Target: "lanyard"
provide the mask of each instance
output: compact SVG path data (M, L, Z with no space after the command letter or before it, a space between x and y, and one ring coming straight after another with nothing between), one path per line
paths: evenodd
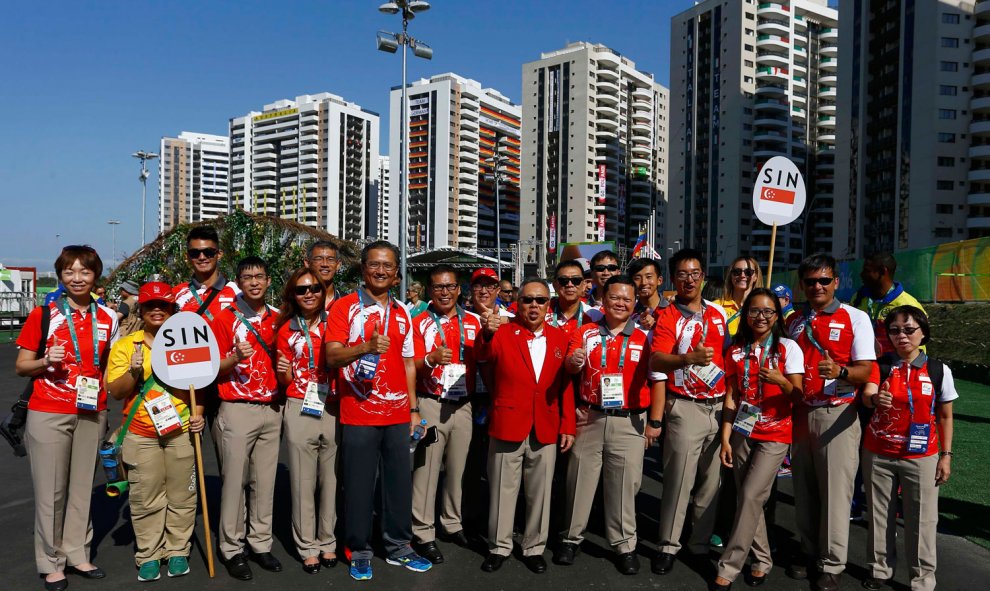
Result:
M464 313L460 307L456 307L459 332L460 344L458 362L464 364L465 346L464 323L463 321ZM447 347L444 330L441 325L439 316L432 310L428 310L436 325L443 346Z
M911 371L911 366L905 359L903 363L905 375L905 386L907 394L909 408L909 412L911 417L911 421L914 422L914 413L915 415L913 400L910 375ZM937 398L937 393L935 393L933 387L931 406L930 417L934 415L935 406Z
M190 281L189 290L192 295L199 305L201 307L203 307L204 303L197 290ZM213 316L208 309L204 310L204 314L209 320L213 320Z
M100 367L99 356L99 344L97 320L97 310L95 302L91 301L90 308L92 336L93 342L93 364L97 371ZM79 359L80 364L82 363L80 346L72 317L72 310L67 300L63 300L62 311L67 320L67 324L76 354Z
M805 326L805 334L810 342L819 352L823 357L825 354L825 350L816 339L813 334L812 327L812 322L817 315L815 311L811 310L809 313Z
M747 344L744 350L743 399L748 395L750 377L750 360L752 344ZM773 347L773 335L771 334L766 338L762 344L762 350L758 362L758 369L762 368L765 364L770 352ZM757 379L757 405L761 404L763 397L763 382Z
M599 325L601 344L600 369L605 370L607 366L607 356L608 330L604 327ZM620 373L622 372L627 349L630 338L628 334L625 334L623 340L621 347L618 369Z
M240 322L254 335L259 343L270 356L273 356L272 350L268 343L266 343L257 329L238 311L232 308L231 309ZM266 312L268 312L268 308L266 303ZM306 330L308 331L308 326Z
M309 367L310 371L315 371L315 355L311 337L310 334L310 330L308 322L302 316L298 316L297 321L302 330L307 347L308 353Z
M569 321L560 311L559 299L555 301L554 306L555 310L552 312L551 325L555 327L561 327L566 325ZM577 328L581 328L583 321L583 312L581 303L579 300L577 310L574 317L577 319ZM564 318L563 322L560 322L559 318Z
M386 336L388 335L388 330L390 318L391 297L389 295L384 314L385 317L383 330L382 334ZM358 288L358 293L362 313L365 308L363 296L363 289ZM365 339L365 324L362 320L360 323L360 336L363 342ZM374 306L377 302L373 301L370 305Z
M708 329L708 323L705 317L707 310L707 305L702 301L700 313L696 313L687 321L699 320L702 327L701 338L698 344L698 346L704 347ZM678 342L680 342L683 336L684 329L682 329L681 333L678 337ZM691 342L688 342L688 348L691 348ZM685 323L685 330L687 326Z

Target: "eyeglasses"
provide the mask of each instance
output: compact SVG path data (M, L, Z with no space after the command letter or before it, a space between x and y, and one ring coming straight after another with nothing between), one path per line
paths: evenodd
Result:
M498 289L497 284L473 284L470 288L474 291L494 291Z
M365 263L365 267L371 270L382 270L388 273L394 272L397 268L397 265L394 263L376 261Z
M675 273L676 280L681 281L685 281L689 279L697 281L703 276L703 272L699 270L689 271L679 271Z
M767 308L762 309L758 308L751 308L748 312L748 317L751 318L764 317L762 318L770 319L776 315L776 310Z
M731 271L731 275L734 277L739 277L743 275L747 277L751 277L755 274L755 270L750 268L733 268Z
M543 296L521 296L519 299L520 303L526 305L534 303L534 302L541 306L548 304L550 298Z
M912 335L920 329L920 327L899 327L893 326L888 329L888 334L892 336L896 336L902 334L902 333L908 336Z
M262 282L267 279L267 274L263 273L251 275L240 275L238 278L239 281L246 283L253 281L257 281Z
M603 264L598 264L593 267L593 270L597 272L603 272L605 271L614 272L618 271L620 267L616 264L611 264L607 265Z
M212 248L199 249L195 248L187 248L187 256L191 259L197 259L204 255L207 259L211 259L215 257L218 253L220 249Z
M309 259L311 262L318 263L336 264L339 260L335 257L329 256L314 256Z
M318 284L302 285L296 285L294 288L294 292L296 296L303 296L307 294L307 293L316 294L322 293L324 289L323 286L317 283Z
M802 280L805 287L812 288L817 284L823 286L823 287L832 284L835 279L834 277L821 277L819 278L805 278Z
M500 289L500 293L506 294L510 294L512 291L511 289Z
M584 277L557 277L556 281L561 287L572 286L580 286L584 281Z
M455 284L436 284L431 286L431 289L436 292L453 292L457 290L458 286L455 282Z

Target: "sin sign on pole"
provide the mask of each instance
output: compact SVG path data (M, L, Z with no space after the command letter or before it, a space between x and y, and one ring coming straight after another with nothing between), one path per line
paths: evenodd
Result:
M159 330L152 347L152 366L155 376L170 387L189 391L191 414L196 415L196 388L205 388L216 379L220 364L220 354L214 333L205 320L194 312L179 312L168 319ZM213 549L210 532L200 434L193 434L196 467L203 517L209 576L214 577Z
M789 224L798 218L803 211L806 203L806 188L802 174L795 164L786 157L776 156L766 162L760 170L753 192L753 209L759 220L765 224L772 226L767 277L767 285L771 285L777 227Z

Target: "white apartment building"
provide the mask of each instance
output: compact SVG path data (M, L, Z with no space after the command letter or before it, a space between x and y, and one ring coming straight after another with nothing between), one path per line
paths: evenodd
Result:
M368 236L367 205L373 194L378 167L379 115L330 93L298 96L293 100L280 100L264 106L261 112L254 111L229 121L231 169L230 193L232 205L251 212L293 220L323 229L341 239L358 240Z
M505 248L519 239L519 128L520 108L495 89L482 87L478 82L449 72L411 83L408 87L409 164L408 243L411 248L493 248L495 244L495 218L499 215L501 244ZM389 211L398 213L401 194L401 86L392 88L390 99L390 152L392 196ZM508 146L503 152L505 179L499 190L499 208L496 212L494 182L485 176L491 174L491 165L486 163L503 137ZM398 239L398 219L394 223L393 235Z
M212 219L229 212L228 186L229 164L229 137L192 132L182 132L176 137L163 137L160 142L159 175L159 232L163 233L181 224Z
M526 271L543 271L554 264L560 243L614 241L618 247L632 247L641 230L653 219L658 234L650 239L655 248L662 243L666 203L668 91L647 73L637 70L634 61L601 44L578 42L556 51L542 53L539 60L522 65L523 87L521 213L521 240L539 242L539 263Z
M990 234L990 3L969 0L909 1L862 0L840 3L840 76L835 226L835 254L842 258L857 258L876 252L894 252Z
M377 171L375 179L377 197L372 214L373 232L369 232L369 236L373 236L378 239L385 239L395 244L397 239L392 234L392 229L398 227L390 219L391 214L390 203L391 197L390 160L389 156L379 156Z
M671 137L670 194L667 223L667 247L694 247L706 255L710 274L719 273L739 254L751 253L764 265L768 263L771 228L762 224L752 212L752 191L760 167L773 156L788 156L802 171L807 187L807 203L803 217L778 229L775 252L775 268L794 268L809 251L832 251L832 229L838 38L836 10L827 7L827 0L706 0L671 18L671 85L676 91L671 100Z

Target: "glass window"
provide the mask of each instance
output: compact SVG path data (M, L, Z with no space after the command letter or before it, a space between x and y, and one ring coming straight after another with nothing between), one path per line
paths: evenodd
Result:
M941 16L942 23L949 24L959 24L960 20L960 15L957 13L943 13Z
M941 143L955 143L956 139L954 133L939 132L938 135L938 141Z
M953 181L949 180L937 180L937 184L936 186L937 190L951 190L955 187Z
M941 37L941 46L944 48L959 48L959 38L951 37Z
M957 111L953 109L939 109L939 119L948 120L953 120L957 118Z
M941 71L946 72L957 72L959 69L959 63L954 61L940 61L940 67Z
M939 90L939 94L943 96L956 96L958 93L958 87L953 85L940 85Z

